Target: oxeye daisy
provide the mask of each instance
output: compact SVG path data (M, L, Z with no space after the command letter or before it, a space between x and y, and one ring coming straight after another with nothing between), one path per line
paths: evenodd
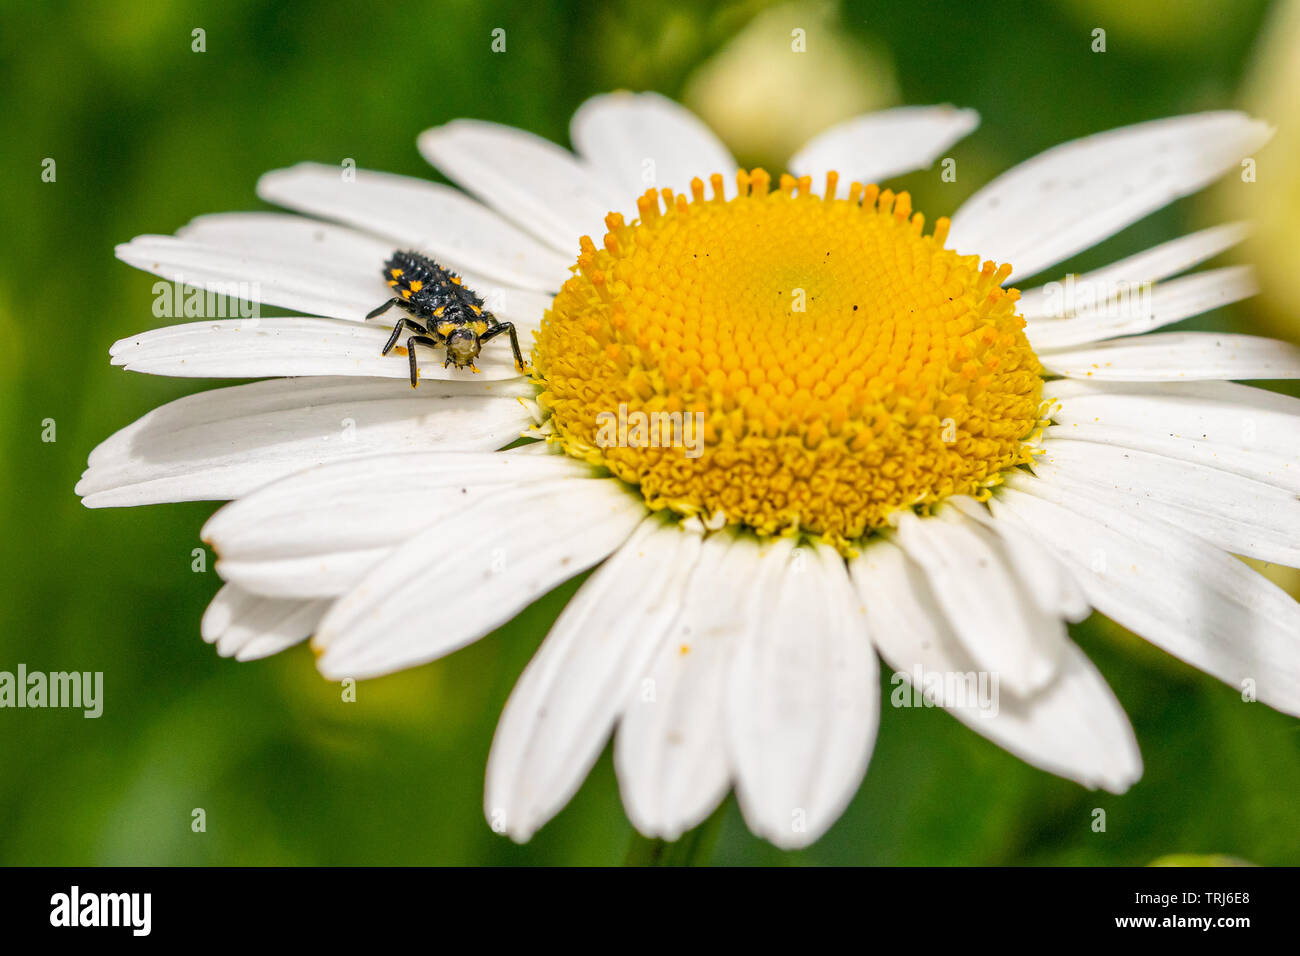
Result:
M1240 241L1245 227L1232 222L1176 239L1091 273L1018 291L1013 287L1236 168L1270 138L1268 125L1230 111L1147 122L1061 145L1003 174L933 225L881 180L929 165L978 124L970 109L904 108L854 119L821 134L790 159L786 176L741 169L700 120L657 94L611 94L587 101L572 120L573 153L522 131L465 119L423 133L420 151L460 187L309 163L265 175L258 194L294 212L201 216L173 236L142 236L118 248L122 260L176 283L230 293L302 313L291 317L192 321L135 335L112 346L113 364L152 374L268 380L190 395L150 413L97 447L78 489L88 507L230 499L203 528L224 581L200 627L222 654L252 660L310 638L327 678L367 678L433 660L482 637L561 582L594 567L521 677L500 720L488 763L484 810L493 828L525 841L569 800L610 738L626 813L643 834L672 839L705 819L733 787L750 829L782 847L803 847L825 833L857 789L872 751L880 703L880 661L959 719L1029 763L1092 788L1123 792L1143 771L1134 732L1105 680L1070 639L1066 625L1098 610L1161 648L1282 711L1300 715L1300 607L1236 555L1300 567L1300 401L1233 381L1300 377L1300 348L1267 338L1158 329L1254 292L1250 270L1231 266L1184 274ZM476 336L507 321L519 332L528 368L521 375L503 334L471 354L452 347L449 314ZM997 702L950 694L931 677L992 677ZM430 275L443 297L415 303ZM399 309L365 321L391 297ZM392 332L414 314L410 340Z

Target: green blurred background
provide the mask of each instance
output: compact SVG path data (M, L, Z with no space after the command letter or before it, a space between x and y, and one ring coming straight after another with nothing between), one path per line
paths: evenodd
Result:
M190 569L207 503L88 512L71 492L93 445L152 408L203 385L131 374L109 367L108 344L151 325L151 278L114 260L113 245L141 233L168 233L202 212L260 208L253 186L260 172L310 158L430 177L413 144L419 130L458 116L489 117L567 143L567 117L588 94L619 87L654 89L685 100L716 125L742 161L776 168L812 131L855 112L900 103L952 102L981 111L982 128L956 147L958 182L940 183L937 168L902 181L932 221L1006 166L1066 138L1162 115L1241 104L1283 125L1250 186L1235 180L1159 213L1057 270L1087 268L1232 214L1262 219L1248 256L1260 262L1267 292L1258 299L1193 321L1192 327L1246 329L1296 337L1296 135L1285 123L1300 89L1300 20L1295 5L1249 0L868 3L772 5L620 2L293 4L248 0L196 4L155 1L130 4L50 2L38 13L0 6L0 111L4 130L0 288L0 545L5 583L0 618L0 669L104 671L106 705L98 721L64 710L0 710L0 864L618 864L632 843L607 752L570 806L525 847L492 834L481 813L483 769L496 719L515 680L577 582L571 582L480 643L439 663L360 685L356 704L318 676L305 646L251 665L222 660L198 638L198 621L219 580ZM1146 758L1146 777L1124 797L1096 794L1023 765L939 712L885 709L868 779L839 823L811 850L787 855L750 836L729 800L711 858L715 863L1140 864L1170 854L1222 854L1262 864L1300 863L1300 722L1267 710L1095 618L1076 631L1129 712ZM807 30L808 53L790 53L791 28ZM507 52L490 52L491 30L506 29ZM206 810L207 832L191 832L191 810ZM57 160L57 182L40 181L45 157ZM1107 832L1092 832L1093 808L1107 810ZM1107 52L1091 52L1095 27L1107 30ZM191 52L193 29L206 31L206 52ZM42 442L43 420L54 419L57 441Z

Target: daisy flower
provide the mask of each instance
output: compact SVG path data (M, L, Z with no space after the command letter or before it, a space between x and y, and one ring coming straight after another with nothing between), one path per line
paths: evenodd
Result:
M610 737L625 810L641 833L672 840L707 817L733 787L751 831L787 849L817 840L858 789L872 750L880 706L880 660L933 703L1030 764L1088 787L1123 793L1143 772L1133 730L1106 682L1067 634L1094 609L1252 698L1300 715L1300 607L1236 555L1300 566L1300 401L1233 381L1300 377L1300 348L1253 336L1157 330L1254 292L1248 268L1191 269L1236 244L1245 229L1229 223L1176 239L1088 274L1018 292L1013 287L1235 169L1270 138L1268 125L1231 111L1146 122L1060 145L998 177L930 228L907 196L872 184L931 164L979 122L974 111L943 106L895 109L850 120L813 138L778 179L742 169L700 120L660 95L617 93L588 100L572 118L573 153L524 131L462 119L421 134L421 153L464 191L422 180L307 163L264 175L258 195L290 211L204 215L171 236L141 236L118 248L119 258L173 283L239 294L299 315L190 321L128 337L111 347L113 364L148 374L266 380L193 394L155 410L98 446L77 489L88 507L230 499L203 528L223 580L200 630L226 656L257 659L310 637L326 678L367 678L436 659L481 638L562 582L594 567L517 683L498 725L486 773L485 812L493 828L525 841L571 798ZM396 250L418 251L457 273L492 314L518 328L532 367L521 377L503 337L483 346L477 374L416 343L419 387L409 387L407 358L380 354L395 320L363 321L393 293L380 269ZM992 679L994 700L953 692L974 677Z

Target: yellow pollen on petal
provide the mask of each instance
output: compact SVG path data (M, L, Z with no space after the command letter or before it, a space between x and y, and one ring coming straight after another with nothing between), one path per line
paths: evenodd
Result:
M808 177L771 179L762 169L738 172L739 195L725 199L722 176L711 176L712 198L697 178L688 196L650 190L638 202L639 219L630 224L610 213L602 247L584 235L576 265L546 314L534 348L534 372L555 439L569 455L602 466L639 489L650 507L724 519L766 535L804 531L849 551L849 542L883 526L898 508L928 506L956 493L984 496L1004 471L1031 460L1026 442L1040 425L1042 371L1014 308L1020 293L1001 288L1011 269L943 248L950 223L940 218L929 236L908 195L853 182L847 199L835 199L836 173L831 173L823 196L814 195Z

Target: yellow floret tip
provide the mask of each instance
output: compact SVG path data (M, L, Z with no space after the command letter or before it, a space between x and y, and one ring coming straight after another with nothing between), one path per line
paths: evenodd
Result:
M736 196L725 198L723 177L692 181L690 196L650 190L639 199L637 222L610 213L602 245L582 236L577 263L545 316L533 353L540 405L550 413L554 439L573 457L600 465L639 488L649 506L688 515L715 516L765 535L800 531L820 536L840 547L878 528L899 508L931 505L953 494L983 495L1005 470L1029 461L1027 442L1039 424L1043 373L1014 308L1019 292L1000 288L1011 268L944 248L949 222L941 217L928 236L908 194L852 182L847 199L836 198L838 175L830 172L822 196L814 195L809 177L780 176L775 189L765 170L738 171ZM611 416L639 414L702 423L697 441L608 441Z

